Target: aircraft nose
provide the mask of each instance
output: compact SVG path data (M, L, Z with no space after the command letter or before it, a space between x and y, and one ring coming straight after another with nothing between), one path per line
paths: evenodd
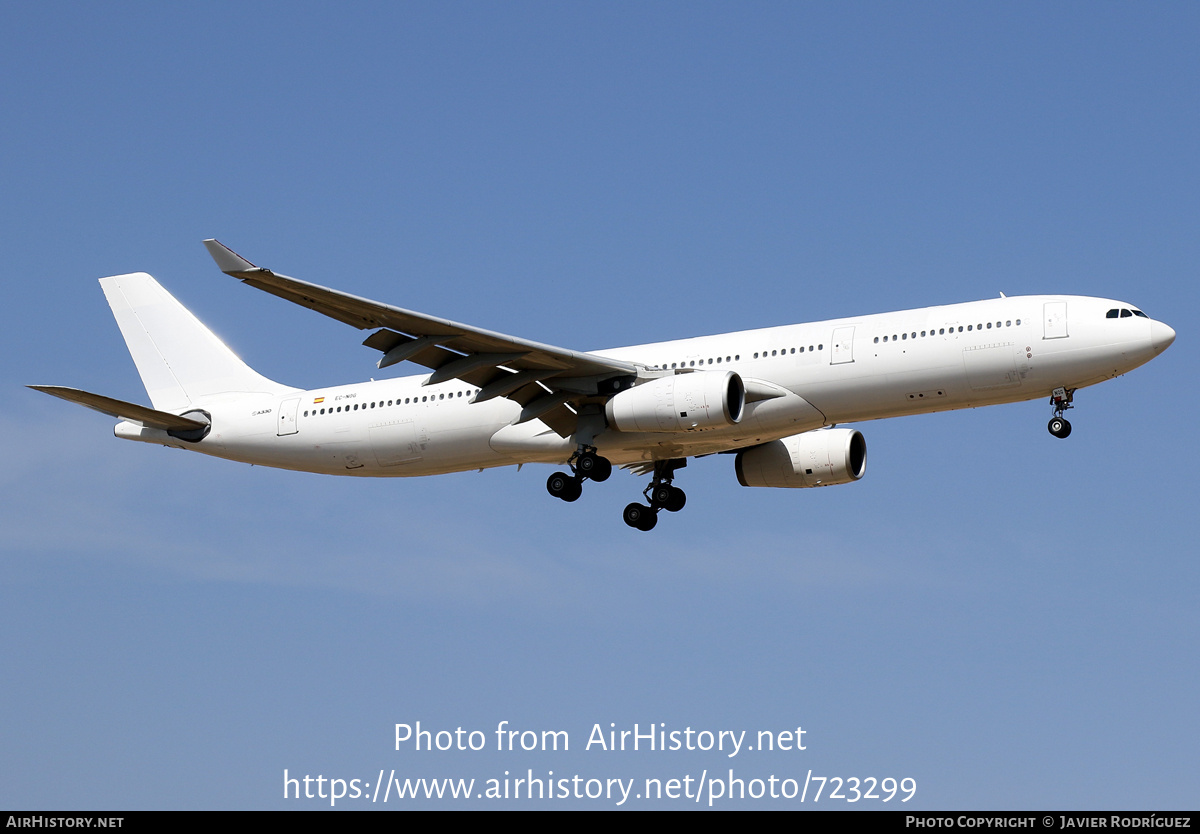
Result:
M1159 354L1166 350L1174 341L1176 337L1175 331L1170 327L1156 320L1151 322L1151 345L1156 354Z

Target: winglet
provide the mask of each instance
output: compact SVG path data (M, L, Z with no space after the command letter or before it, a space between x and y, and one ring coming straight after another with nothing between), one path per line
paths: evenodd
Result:
M202 242L222 272L238 277L238 273L252 271L259 271L259 268L214 239L207 239Z

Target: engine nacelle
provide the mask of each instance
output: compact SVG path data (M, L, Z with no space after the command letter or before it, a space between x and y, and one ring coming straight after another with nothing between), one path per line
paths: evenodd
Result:
M739 452L735 460L736 475L742 486L753 487L801 488L848 483L859 479L865 474L866 456L865 440L859 431L850 429L829 429L812 431L774 441Z
M699 371L663 377L634 387L613 396L605 406L609 424L620 432L682 432L732 426L741 420L745 402L745 387L739 375L731 371Z

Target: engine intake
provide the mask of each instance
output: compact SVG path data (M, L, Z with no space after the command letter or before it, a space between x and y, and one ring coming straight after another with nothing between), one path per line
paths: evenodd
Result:
M866 456L865 440L859 431L850 429L829 429L808 432L774 441L739 452L735 460L736 476L743 487L803 488L848 483L859 479L865 474Z
M696 431L734 425L741 420L745 402L745 387L739 375L731 371L699 371L664 377L633 387L614 396L606 403L606 414L609 424L621 432L677 432Z

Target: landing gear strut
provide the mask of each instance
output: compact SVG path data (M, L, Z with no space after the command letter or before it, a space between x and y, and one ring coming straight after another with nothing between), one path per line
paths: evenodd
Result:
M581 497L583 480L589 479L600 482L608 479L612 471L612 463L605 458L597 454L594 447L584 446L570 459L571 474L556 472L547 479L547 491L553 496L571 503Z
M1063 415L1066 410L1072 408L1074 389L1067 389L1060 387L1053 391L1049 402L1054 407L1054 415L1048 424L1048 430L1055 437L1063 439L1071 434L1071 423L1065 419Z
M664 509L670 512L676 512L682 509L686 502L686 496L683 490L671 484L675 470L686 466L686 459L672 459L655 462L652 482L643 492L649 506L632 502L624 509L623 518L627 525L643 531L649 531L656 525L658 512Z

